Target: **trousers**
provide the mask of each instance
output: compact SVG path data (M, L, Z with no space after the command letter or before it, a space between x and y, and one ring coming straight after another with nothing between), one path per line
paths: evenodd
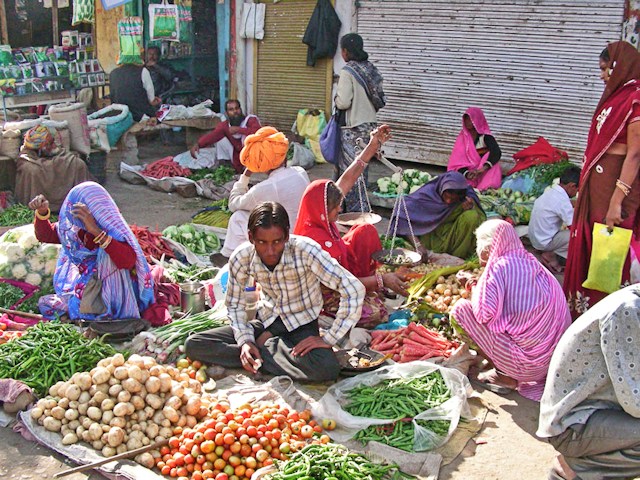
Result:
M255 320L249 323L253 327L256 340L264 331L269 331L272 336L259 349L263 362L263 368L267 373L275 375L286 375L298 381L315 383L338 379L341 368L336 356L331 348L319 348L312 350L303 356L293 356L292 350L298 343L308 337L319 335L319 326L317 320L289 332L279 317L266 329L260 320ZM231 326L225 326L199 333L188 338L185 346L187 356L192 360L198 360L204 363L219 365L226 368L243 368L240 359L240 348L237 344Z
M550 442L558 452L562 453L567 463L571 467L581 480L626 479L633 479L640 476L640 418L636 418L621 410L598 410L590 416L586 424L582 425L574 425L558 436L549 438ZM557 480L562 479L552 470L549 475L550 480Z

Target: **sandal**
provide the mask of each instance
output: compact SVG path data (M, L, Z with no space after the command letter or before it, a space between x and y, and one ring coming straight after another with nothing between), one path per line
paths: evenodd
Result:
M471 383L475 385L486 389L492 392L500 395L504 395L512 392L513 390L507 387L501 386L493 383L485 382L475 379L470 379Z

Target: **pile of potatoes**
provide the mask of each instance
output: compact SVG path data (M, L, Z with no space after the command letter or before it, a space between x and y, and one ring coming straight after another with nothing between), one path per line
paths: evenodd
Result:
M462 298L467 299L471 299L471 292L460 286L456 279L456 274L451 274L446 277L440 276L430 290L428 290L425 299L425 301L442 313L448 313L457 301ZM484 270L484 267L473 269L472 273L479 278Z
M69 445L83 440L107 457L133 450L172 437L175 425L192 427L209 413L209 404L216 399L202 392L202 384L174 367L159 365L154 359L133 354L126 362L122 353L99 361L90 372L76 373L67 382L59 382L51 387L46 398L39 400L31 412L31 417L48 430L62 433L62 444ZM135 457L140 463L152 469L155 455L160 455L156 451Z

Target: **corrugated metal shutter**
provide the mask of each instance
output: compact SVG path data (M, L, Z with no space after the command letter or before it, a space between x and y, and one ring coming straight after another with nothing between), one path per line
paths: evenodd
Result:
M572 161L581 162L592 114L604 88L599 76L598 55L608 42L620 39L624 0L530 0L526 1L460 0L373 1L361 0L357 16L359 33L363 36L366 50L384 77L387 106L379 112L377 121L391 124L394 136L385 148L387 156L428 163L445 164L461 127L461 116L469 106L481 107L503 151L503 159L512 160L512 155L543 135L554 146L568 151Z
M257 42L258 50L254 81L255 89L256 111L263 125L271 125L285 132L289 132L299 110L304 108L327 109L327 105L330 100L331 76L331 59L320 59L313 68L306 65L307 55L307 46L301 42L316 4L316 0L281 0L277 3L266 2L265 35L263 40Z

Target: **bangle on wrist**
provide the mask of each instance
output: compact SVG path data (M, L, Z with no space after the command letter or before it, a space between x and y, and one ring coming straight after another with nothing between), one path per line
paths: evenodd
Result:
M616 187L620 189L624 194L626 196L630 195L631 190L631 186L625 183L619 179L617 179L616 182Z
M477 281L473 280L471 280L467 282L466 287L465 287L467 291L471 291L472 288L477 285Z
M363 161L360 157L357 157L356 160L356 162L364 168L366 168L368 165L368 163Z
M50 209L47 209L47 211L46 215L41 215L38 210L35 211L36 217L40 220L48 220L50 217L51 212Z
M110 244L112 240L112 238L111 236L107 236L106 238L101 241L98 245L103 249L106 249Z
M106 233L105 231L101 231L98 235L94 237L94 243L100 244L105 238L107 234Z
M375 276L377 283L378 290L380 291L384 289L384 284L382 276L382 274L378 273L376 273Z

